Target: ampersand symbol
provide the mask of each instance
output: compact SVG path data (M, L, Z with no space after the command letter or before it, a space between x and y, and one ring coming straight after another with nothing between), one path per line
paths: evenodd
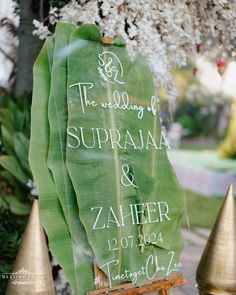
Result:
M123 164L122 166L122 170L121 183L123 186L127 187L132 185L133 187L137 188L139 187L135 185L134 181L134 177L130 172L129 166L127 164Z

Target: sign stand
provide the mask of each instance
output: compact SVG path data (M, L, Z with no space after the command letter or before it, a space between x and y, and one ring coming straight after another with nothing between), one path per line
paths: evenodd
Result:
M153 292L159 292L160 295L168 295L170 294L170 290L175 287L180 286L187 284L188 281L185 279L181 273L176 273L168 276L162 277L157 278L152 280L146 280L144 285L140 286L133 285L132 283L128 283L109 288L109 287L102 288L86 293L89 295L118 295L116 294L123 295L133 295L138 294L136 295L147 294ZM104 274L102 273L100 278L100 273L96 272L96 278L102 280L100 281L104 283Z

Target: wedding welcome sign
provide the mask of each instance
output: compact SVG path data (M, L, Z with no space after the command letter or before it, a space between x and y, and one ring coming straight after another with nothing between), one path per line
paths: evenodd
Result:
M113 44L109 45L103 43L101 32L96 25L84 25L78 28L71 24L57 23L55 37L48 38L35 64L34 71L34 88L32 110L32 123L30 147L30 162L38 189L42 219L48 236L50 249L65 272L76 294L83 294L96 288L100 281L94 272L94 263L106 276L108 286L112 287L126 282L141 285L147 280L171 274L180 270L181 265L178 259L184 245L179 231L183 214L183 197L174 173L167 157L167 151L170 147L160 124L159 101L156 95L152 74L144 58L139 54L133 62L129 57L124 40L119 37L113 40Z

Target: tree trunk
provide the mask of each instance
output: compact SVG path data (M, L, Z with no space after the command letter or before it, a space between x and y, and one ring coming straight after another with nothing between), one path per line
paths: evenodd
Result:
M15 86L15 96L19 96L32 91L33 77L32 73L33 65L38 54L42 46L42 41L38 39L38 37L31 35L34 28L32 23L34 18L39 19L40 12L39 5L42 1L37 1L38 5L35 7L35 0L20 0L20 24L18 32L19 40L18 58L17 67L16 81Z

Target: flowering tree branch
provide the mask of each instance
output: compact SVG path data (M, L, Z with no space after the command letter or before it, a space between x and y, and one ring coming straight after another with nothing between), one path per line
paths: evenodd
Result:
M61 8L53 7L49 14L49 23L53 25L59 20L74 23L78 25L85 23L97 23L102 29L105 36L113 37L120 34L126 41L131 57L133 57L139 52L146 56L155 76L157 88L163 86L166 88L169 100L175 99L176 93L171 72L173 68L186 65L189 57L193 57L199 50L216 58L233 58L236 53L236 2L233 0L206 0L202 1L192 0L169 0L165 1L141 0L134 1L130 0L110 0L106 1L98 0L81 0L79 1L73 0ZM34 21L35 27L34 34L38 34L42 39L50 34L48 27L38 21Z
M5 51L5 50L0 47L0 52L9 60L15 65L16 62L14 58L13 58L6 52Z

